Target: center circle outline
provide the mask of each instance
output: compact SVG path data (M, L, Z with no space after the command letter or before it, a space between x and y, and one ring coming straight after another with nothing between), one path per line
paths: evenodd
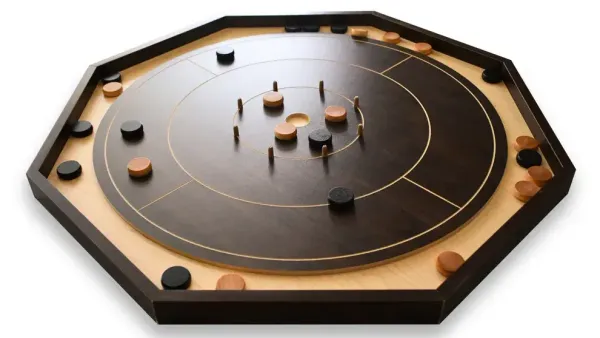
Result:
M275 154L274 157L289 160L311 160L323 158L323 155L319 155L307 157L293 156L283 156ZM355 143L361 137L357 134L351 141L335 151L328 153L327 158L342 151L347 149ZM239 144L259 153L268 156L267 152L265 152L253 146L248 142L244 142L244 138L238 138ZM342 94L328 89L324 89L325 92L328 92L338 96L347 101L353 104L353 100ZM308 86L288 86L284 87L280 87L279 90L300 88L307 89L319 89L318 87ZM251 97L243 102L244 105L250 101L260 96L272 91L273 90L268 90ZM364 128L365 122L365 117L360 107L356 107L361 119L360 123L362 123ZM233 124L235 125L236 118L240 114L237 110L233 116ZM288 117L294 114L299 114L297 113L291 113Z

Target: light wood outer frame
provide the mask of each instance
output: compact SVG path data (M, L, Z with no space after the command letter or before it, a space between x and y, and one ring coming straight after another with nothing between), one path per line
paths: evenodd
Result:
M94 64L89 67L27 172L27 177L34 195L43 205L157 323L397 323L440 323L559 202L568 192L576 170L511 61L376 12L336 12L300 15L254 16L227 16L178 32ZM108 74L128 68L225 28L232 27L272 27L292 24L373 26L383 30L395 31L409 40L428 42L438 51L483 68L501 67L504 81L533 135L539 140L549 165L555 176L542 191L526 204L468 259L461 269L443 282L437 290L367 290L295 291L256 291L239 293L234 291L190 291L176 292L160 290L140 271L46 179L69 137L71 125L79 119L99 80Z

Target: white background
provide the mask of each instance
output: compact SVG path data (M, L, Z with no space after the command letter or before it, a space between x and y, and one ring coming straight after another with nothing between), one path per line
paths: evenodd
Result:
M160 1L63 1L5 1L0 6L0 172L0 336L121 337L155 336L190 337L236 336L277 337L331 336L495 337L547 336L598 337L599 275L600 223L597 216L599 179L598 153L600 77L598 38L600 11L584 1L573 0L558 3L518 1L339 1L236 1L232 0L210 1L212 9L197 2ZM227 326L169 327L156 325L32 196L25 178L25 172L88 65L179 29L223 15L238 14L266 14L345 10L375 10L483 49L512 59L578 169L570 194L481 284L440 326Z

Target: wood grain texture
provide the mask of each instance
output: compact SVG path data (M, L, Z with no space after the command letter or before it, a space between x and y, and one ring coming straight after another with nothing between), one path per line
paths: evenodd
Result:
M508 193L517 177L521 178L524 172L509 160L504 180L487 207L465 227L443 241L397 261L378 267L349 273L318 276L273 276L258 274L244 274L249 288L260 289L345 289L352 288L375 289L424 289L437 287L442 280L433 267L434 260L438 253L447 249L456 251L467 257L521 206ZM196 277L192 289L211 289L219 276L227 270L186 259L147 240L129 226L114 212L108 213L110 206L104 199L91 168L91 151L93 140L89 138L82 140L69 140L59 159L76 159L89 169L76 183L58 181L53 172L48 179L73 203L146 274L155 282L159 284L160 272L168 265L186 265ZM480 80L480 69L435 52L432 57L451 67L466 77L482 90L494 105L505 125L509 138L530 133L511 99L505 86L501 85L490 86ZM171 58L210 42L214 42L231 37L283 31L279 29L227 29L123 72L126 87L133 80L155 66ZM97 89L82 117L97 124L112 101L103 97ZM369 36L376 38L384 33L370 27ZM410 45L409 41L403 40L400 44ZM89 203L93 198L95 203Z

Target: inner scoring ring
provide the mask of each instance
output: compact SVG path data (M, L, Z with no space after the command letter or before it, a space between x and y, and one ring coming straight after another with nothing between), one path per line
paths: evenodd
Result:
M323 158L323 155L298 157L290 156L283 156L275 154L274 157L279 158L295 160L310 160ZM353 145L361 136L357 134L352 140L341 148L331 152L327 156L329 157L346 149ZM268 153L262 149L259 149L253 146L248 142L244 142L243 137L238 140L240 144L268 157ZM354 101L342 94L326 89L324 91L342 98L353 105ZM290 86L286 87L279 87L279 90L303 88L307 88L319 90L319 87L309 86ZM250 101L256 99L256 98L272 91L273 90L268 90L251 97L242 103L245 105ZM360 116L360 123L365 127L365 118L361 108L357 106L357 110ZM236 121L239 117L239 112L235 111L233 118L233 124L235 127ZM291 114L289 117L295 114Z

